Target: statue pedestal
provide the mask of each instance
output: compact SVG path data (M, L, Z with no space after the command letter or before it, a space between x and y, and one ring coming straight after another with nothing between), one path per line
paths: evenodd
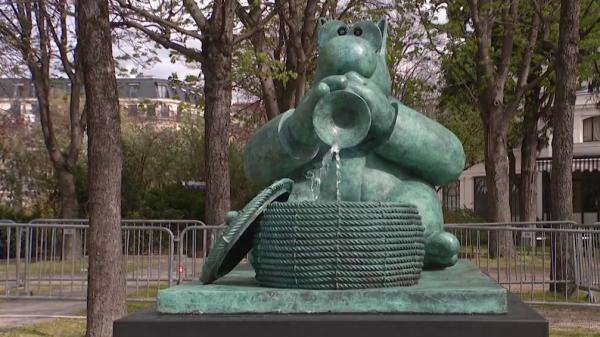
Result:
M367 336L442 337L548 337L548 322L535 311L521 302L515 295L508 295L507 314L491 315L442 315L420 314L384 314L372 313L350 314L230 314L178 315L159 314L155 311L140 312L115 321L113 337L194 337L201 336L238 337L242 336L249 337L363 337Z
M460 261L457 265L446 270L424 271L418 285L408 287L334 291L324 290L276 289L260 287L255 283L252 270L239 268L211 285L193 284L174 287L160 291L157 301L157 310L137 313L116 321L114 327L114 337L190 337L195 336L244 337L355 337L387 336L418 337L548 337L548 322L536 312L524 304L514 295L507 295L506 291L481 272L468 261Z
M267 288L258 286L254 279L254 272L250 269L237 269L211 285L194 284L177 286L160 291L157 300L157 309L159 313L174 314L240 314L277 313L281 314L328 313L396 313L449 314L498 314L505 313L507 309L506 290L494 282L468 261L462 260L450 268L422 272L418 285L407 287L378 288L354 290L312 290Z

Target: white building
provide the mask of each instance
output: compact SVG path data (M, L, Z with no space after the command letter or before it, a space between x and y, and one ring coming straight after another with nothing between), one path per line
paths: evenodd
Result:
M573 189L574 221L582 223L591 223L600 221L600 91L591 86L578 92L574 114L574 132ZM448 210L463 209L469 209L486 218L488 208L486 196L485 170L484 163L479 163L465 170L459 178L458 182L444 188L442 195L444 205ZM550 177L552 150L551 144L540 151L537 161L537 218L541 220L549 218L550 210ZM516 164L516 174L520 175L520 149L514 149ZM511 197L517 202L513 203L518 207L518 191L514 190Z
M174 86L169 80L147 77L137 78L117 78L120 105L122 110L122 115L126 117L147 119L159 123L178 122L182 107L196 106L198 99L195 95L180 87ZM39 117L34 86L31 80L27 79L5 78L0 78L0 114L9 113L18 114L30 122L36 122ZM68 94L70 83L67 79L56 78L51 81L51 93ZM198 112L194 107L191 112Z

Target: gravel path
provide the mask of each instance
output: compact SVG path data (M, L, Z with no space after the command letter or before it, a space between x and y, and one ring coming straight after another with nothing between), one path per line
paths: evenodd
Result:
M25 299L27 300L8 300L0 302L0 332L9 330L18 327L30 324L33 324L54 319L52 316L76 316L81 314L81 311L85 309L85 302L79 301L65 301L37 300Z

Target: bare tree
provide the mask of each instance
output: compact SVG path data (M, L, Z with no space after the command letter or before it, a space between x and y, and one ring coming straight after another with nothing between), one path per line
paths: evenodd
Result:
M116 25L137 29L159 45L201 65L204 85L205 152L206 179L207 185L205 204L205 222L216 225L224 223L224 215L230 206L230 185L228 161L228 134L231 110L232 86L231 80L233 51L234 47L251 36L263 27L266 21L262 21L250 29L234 34L235 9L238 3L232 0L221 0L213 1L206 7L202 7L194 0L184 0L183 2L161 1L155 4L137 0L116 0L118 5L115 9L119 16ZM262 5L261 11L267 10L268 5Z
M113 321L126 313L126 285L122 253L121 212L121 188L122 156L119 107L115 69L115 64L112 53L112 43L108 0L79 0L76 5L77 31L77 51L80 55L84 78L88 127L89 205L89 230L87 235L89 255L87 306L87 337L111 337Z
M274 4L275 10L270 13L261 15L260 4L256 3L245 6L237 5L236 13L247 30L256 27L263 27L250 37L250 41L255 52L263 57L257 57L257 76L261 90L261 98L265 107L267 118L271 119L295 106L304 93L308 86L308 81L314 70L314 59L316 54L317 28L317 19L321 17L340 19L349 16L350 9L358 7L362 3L358 1L347 1L342 4L335 0L275 0ZM283 65L282 73L291 76L275 76L264 58ZM261 26L261 22L267 21L274 13L276 17L272 24L268 26ZM371 3L361 5L374 7L383 6L378 0Z
M33 2L27 1L9 0L0 4L0 44L21 54L21 62L25 64L34 84L43 135L46 148L57 177L60 200L60 218L77 218L79 214L79 207L76 194L75 171L80 153L85 123L85 118L81 108L82 76L77 55L72 47L72 40L68 14L71 10L66 0L42 0ZM56 113L52 111L50 103L51 76L53 65L58 60L60 71L68 77L70 83L69 106L68 144L62 149L58 139L55 124Z

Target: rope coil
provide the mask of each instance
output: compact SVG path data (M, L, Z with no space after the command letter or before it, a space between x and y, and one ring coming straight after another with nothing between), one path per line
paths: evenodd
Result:
M264 286L284 288L326 289L356 289L365 288L407 286L415 284L419 279L424 257L424 230L416 207L398 203L376 202L274 202L265 211L256 232L254 246L252 253L252 262L255 268L257 281Z

